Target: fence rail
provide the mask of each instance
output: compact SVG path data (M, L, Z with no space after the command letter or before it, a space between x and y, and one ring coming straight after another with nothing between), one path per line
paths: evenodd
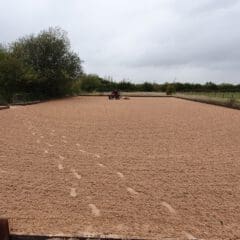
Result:
M139 238L133 238L129 237L129 238L121 236L113 235L108 235L110 236L104 235L99 235L101 234L96 235L92 234L92 235L73 236L67 235L69 236L64 236L54 235L56 236L50 235L46 236L42 235L22 234L11 233L9 229L10 229L9 224L10 226L9 220L6 218L2 219L0 219L0 240L145 240L147 239Z

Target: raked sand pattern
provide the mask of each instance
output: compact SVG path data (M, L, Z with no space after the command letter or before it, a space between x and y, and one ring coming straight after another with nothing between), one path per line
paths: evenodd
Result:
M109 101L103 97L80 97L50 102L0 112L0 136L5 136L0 139L0 197L1 201L0 216L12 219L12 231L37 234L46 232L53 235L62 234L70 235L74 233L109 234L128 237L140 237L146 239L211 239L237 239L240 235L240 222L239 213L240 191L238 177L240 170L240 127L240 111L169 98L132 98L128 101Z

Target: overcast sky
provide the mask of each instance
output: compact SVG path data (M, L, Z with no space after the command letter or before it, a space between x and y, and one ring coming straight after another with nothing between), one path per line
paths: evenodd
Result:
M0 0L0 42L7 43L27 34L36 33L51 26L58 26L67 31L73 48L84 61L84 68L87 73L95 73L101 76L111 76L116 80L128 79L135 82L154 81L159 83L167 81L200 82L212 81L218 83L223 82L240 83L240 0L20 0Z

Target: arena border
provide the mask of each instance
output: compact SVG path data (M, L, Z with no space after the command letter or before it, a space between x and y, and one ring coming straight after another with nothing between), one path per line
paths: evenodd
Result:
M175 96L171 96L177 99L180 99L190 101L206 104L222 107L228 108L236 110L240 110L240 103L239 105L237 104L230 105L228 102L224 102L218 101L214 99L202 99L195 97L197 98L190 98L185 96L181 96L173 95Z
M152 95L142 94L144 95L138 94L133 94L129 93L127 94L123 94L122 97L124 98L128 97L137 98L174 98L179 99L196 102L206 104L222 107L228 108L236 110L240 110L240 104L233 104L231 105L227 102L222 102L215 99L201 99L197 97L190 98L186 96L170 95ZM41 100L28 102L13 103L9 105L5 106L0 106L0 110L8 109L12 106L24 106L38 104L53 100L60 100L64 99L64 98L61 98L57 99L52 99L40 101ZM109 93L99 93L89 94L85 93L77 96L67 97L66 96L65 99L69 98L82 97L107 97Z
M8 105L4 106L0 106L0 110L9 109L11 107Z
M11 106L20 106L18 105L22 106L29 105L38 104L43 102L45 101L41 101L39 100L37 101L23 102L16 103L12 103Z
M67 236L59 235L38 235L23 233L11 233L10 228L9 219L5 218L0 218L0 240L147 240L143 238L133 237L128 237L110 234L111 235L93 234L83 234L79 236L65 235Z
M197 98L188 98L187 96L169 95L144 95L139 94L133 95L135 94L128 93L127 95L123 94L122 97L143 98L174 98L179 99L196 102L206 104L222 107L228 108L236 110L240 110L240 103L239 105L237 104L230 105L228 102L224 102L218 101L214 99L200 99L196 97ZM109 96L105 93L101 94L83 94L79 95L79 97L83 96L88 97L104 97Z
M71 235L39 235L35 234L19 233L11 233L10 228L9 219L5 218L0 218L0 240L155 240L155 238L146 238L138 237L134 236L130 237L113 234L106 235L102 234L81 234L77 236ZM177 240L177 238L169 238L164 237L157 240L169 240L167 239Z
M138 238L124 237L118 236L114 237L102 235L90 236L52 236L34 235L17 235L14 234L10 235L10 240L146 240L148 239Z
M58 236L60 235L55 236L51 235L52 236L42 235L30 235L24 234L20 235L16 234L11 234L7 240L179 240L179 238L172 237L144 238L128 237L124 236L108 235L102 235L80 236ZM194 240L203 240L197 238Z
M127 92L121 91L120 94L121 97L168 97L170 96L162 92ZM81 97L82 96L97 97L106 97L110 95L112 93L110 92L98 92L90 93L84 92L77 95L77 96Z

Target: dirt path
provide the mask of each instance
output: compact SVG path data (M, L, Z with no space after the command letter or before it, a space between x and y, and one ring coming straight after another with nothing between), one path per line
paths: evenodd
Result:
M127 101L110 101L101 97L80 97L73 99L54 101L37 105L14 108L0 112L0 216L10 218L13 231L18 233L53 234L71 234L75 235L90 234L112 234L124 236L134 236L151 238L170 237L178 239L240 239L240 126L240 111L233 110L176 99L138 98Z

